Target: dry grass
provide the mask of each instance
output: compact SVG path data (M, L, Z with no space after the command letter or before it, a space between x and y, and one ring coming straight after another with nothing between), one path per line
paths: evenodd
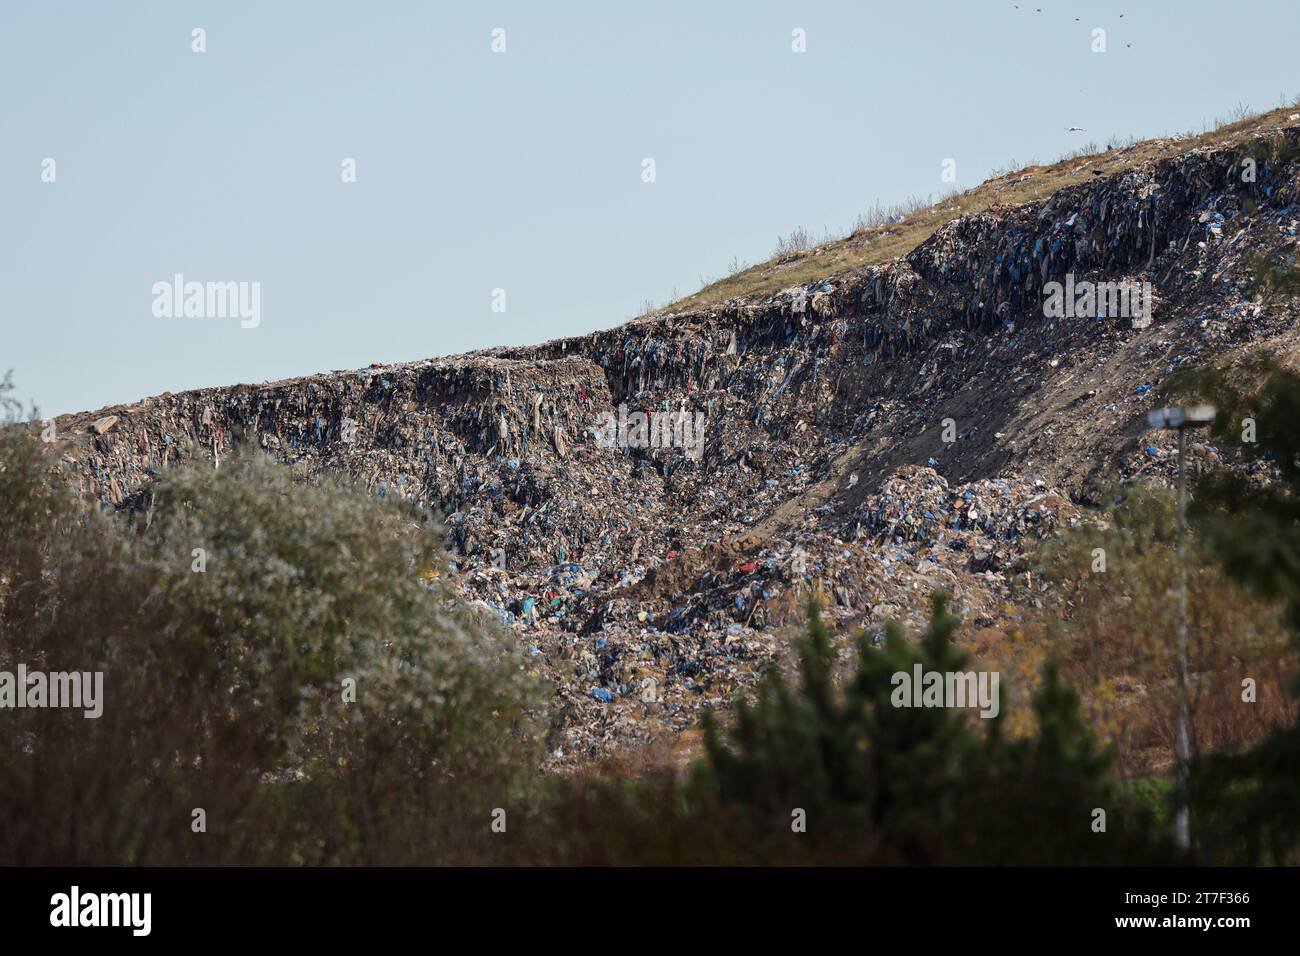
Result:
M902 222L880 221L880 207L868 213L850 235L802 248L791 248L790 239L782 239L773 258L730 275L662 308L664 312L682 312L715 306L731 298L770 295L782 289L878 264L906 254L932 235L940 226L958 217L976 214L993 208L1041 201L1064 187L1091 180L1096 174L1108 176L1149 161L1170 157L1193 148L1229 145L1283 125L1298 108L1292 104L1255 117L1237 118L1247 112L1239 109L1222 125L1201 134L1141 141L1089 154L1071 155L1047 166L1032 165L994 177L965 192L944 197L930 206L914 201L904 204L899 211L912 207ZM807 232L795 231L807 241Z

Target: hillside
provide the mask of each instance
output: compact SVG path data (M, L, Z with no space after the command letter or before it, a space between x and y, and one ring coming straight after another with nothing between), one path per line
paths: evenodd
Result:
M184 457L219 460L240 442L264 448L306 480L345 471L378 495L409 497L446 512L455 575L465 596L500 617L556 686L558 709L551 748L553 767L570 768L692 727L702 706L727 703L779 655L808 590L823 592L837 626L877 629L887 617L918 623L931 589L946 588L971 629L1002 621L1036 539L1073 520L1115 481L1168 476L1170 440L1145 429L1145 416L1166 377L1181 367L1262 348L1289 355L1297 346L1296 302L1259 288L1260 262L1293 268L1300 214L1300 124L1274 113L1195 142L1159 141L1004 177L923 214L742 275L659 313L583 337L270 383L195 390L60 418L55 423L65 474L87 498L148 516L150 478ZM1044 316L1044 286L1073 281L1150 281L1156 297L1152 323ZM603 447L602 415L620 409L704 416L703 447Z
M1104 150L1091 143L1051 164L1017 167L993 176L978 186L940 198L936 203L916 199L892 209L878 208L868 220L881 220L857 227L847 236L818 243L805 250L776 255L768 261L743 268L666 307L664 311L680 311L716 305L730 298L768 294L798 283L810 283L826 275L864 268L904 255L931 236L937 228L957 217L973 215L1002 207L1040 201L1060 189L1182 153L1194 148L1214 148L1235 145L1295 122L1298 108L1293 104L1254 117L1228 118L1203 133L1108 145Z

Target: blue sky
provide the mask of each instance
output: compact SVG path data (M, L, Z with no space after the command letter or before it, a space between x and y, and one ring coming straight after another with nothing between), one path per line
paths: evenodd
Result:
M1032 0L913 0L902 2L419 3L415 2L2 2L0 12L0 300L4 307L0 373L12 367L20 395L49 416L194 387L261 381L583 333L623 322L647 299L662 303L724 273L732 259L761 262L795 226L841 234L870 206L972 186L1011 161L1049 160L1090 140L1183 133L1246 103L1262 111L1300 94L1294 44L1300 25L1296 0L1071 3ZM261 324L243 329L237 319L155 318L152 285L179 273L192 280L260 282ZM1107 29L1107 53L1090 51L1092 28ZM340 182L343 159L356 159L357 182ZM957 183L941 182L941 162L956 159ZM206 30L207 53L191 51L193 28ZM806 30L807 52L791 51L793 29ZM506 53L491 52L493 29L505 29ZM642 159L655 159L656 182L642 182ZM55 159L56 182L41 182L44 159ZM495 288L506 290L506 312L491 310Z

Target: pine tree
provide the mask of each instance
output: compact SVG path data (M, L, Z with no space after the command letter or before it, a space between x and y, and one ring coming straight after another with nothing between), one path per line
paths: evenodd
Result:
M808 633L797 642L800 683L795 691L777 671L766 678L754 704L738 704L734 724L725 734L711 714L705 721L706 761L696 782L749 822L750 838L773 855L799 846L811 860L868 863L1152 863L1170 860L1166 836L1152 815L1123 793L1109 774L1110 756L1100 750L1080 713L1078 696L1050 665L1034 702L1039 732L1026 740L1009 740L1003 732L1001 715L981 722L961 708L896 706L897 675L963 672L969 659L953 642L958 620L948 611L946 595L935 594L929 628L916 644L895 624L888 625L883 646L875 648L862 633L856 638L856 668L839 689L835 684L835 648L815 606L809 608ZM796 807L805 811L809 825L801 843L778 841L779 825ZM1094 828L1096 809L1106 810L1105 831Z

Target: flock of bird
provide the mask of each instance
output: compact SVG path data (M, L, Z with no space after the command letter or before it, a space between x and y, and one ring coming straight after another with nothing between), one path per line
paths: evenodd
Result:
M1076 126L1072 126L1065 129L1068 132L1086 132L1086 128ZM1035 12L1039 13L1043 12L1042 8L1035 8ZM1075 16L1074 22L1081 22L1081 18ZM1014 9L1020 10L1020 6L1017 4L1013 4ZM1132 48L1132 43L1126 43L1126 48ZM1124 14L1120 12L1119 18L1123 18Z
M1035 12L1039 13L1043 12L1042 8L1035 8ZM1081 18L1075 17L1073 22L1081 22ZM1013 7L1018 10L1020 9L1019 4L1013 4ZM1126 48L1131 48L1133 44L1129 43L1126 43ZM1119 18L1123 19L1124 13L1119 14Z

